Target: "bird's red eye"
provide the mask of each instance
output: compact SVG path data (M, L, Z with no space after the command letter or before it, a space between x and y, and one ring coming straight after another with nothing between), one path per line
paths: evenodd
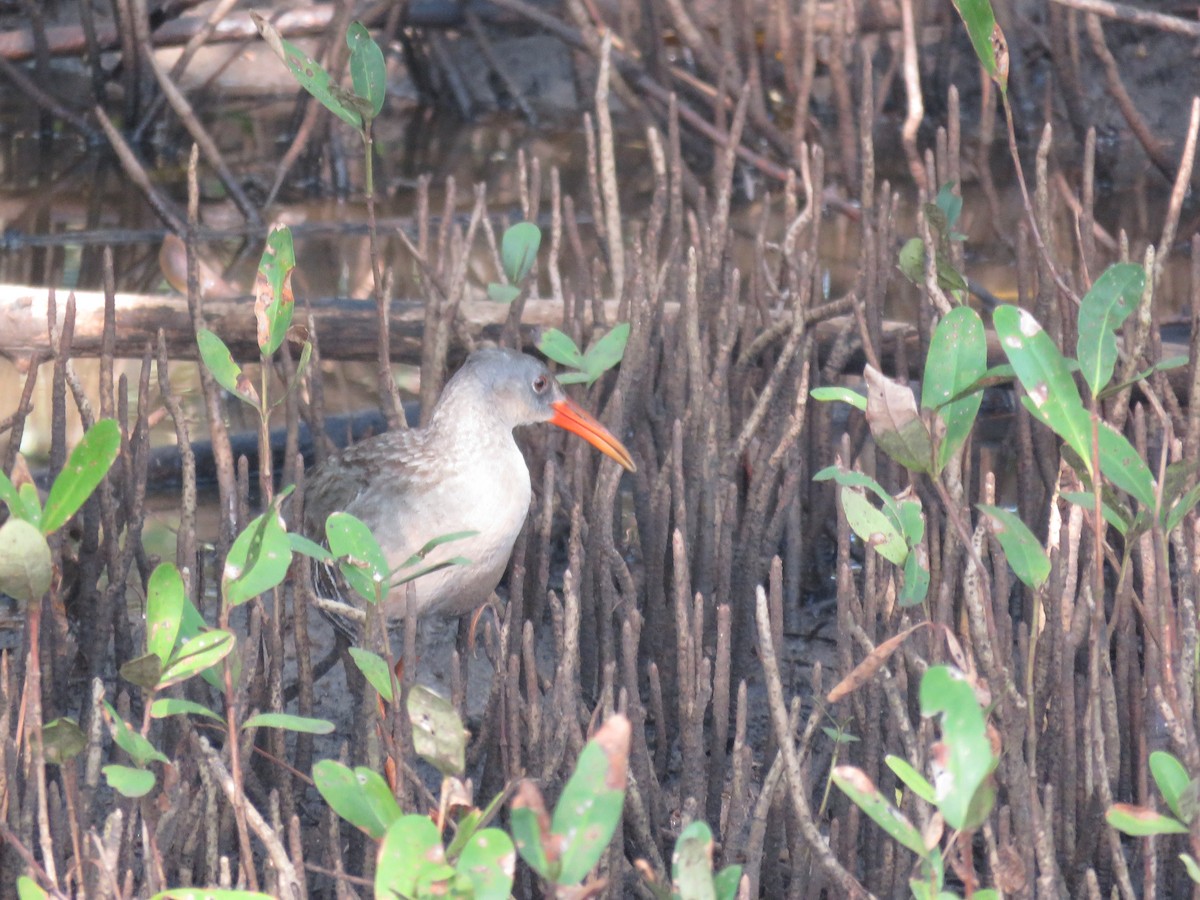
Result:
M533 390L539 394L545 391L549 383L549 378L545 375L538 375L532 383Z

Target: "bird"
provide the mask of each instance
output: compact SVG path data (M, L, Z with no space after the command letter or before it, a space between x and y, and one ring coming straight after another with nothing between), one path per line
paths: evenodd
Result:
M568 395L542 361L508 348L487 347L475 350L445 386L425 427L389 431L351 446L317 466L306 481L304 519L306 533L316 541L323 537L326 518L336 510L353 514L371 529L393 573L434 538L462 532L475 533L437 547L420 563L424 568L455 556L466 560L439 568L389 592L381 609L388 624L403 622L411 611L418 620L431 615L450 618L466 615L485 604L500 581L530 507L531 484L528 466L514 438L514 428L548 422L578 435L631 472L637 468L623 443ZM344 633L354 640L356 627L335 614ZM352 591L342 589L342 604ZM331 578L317 580L331 587Z

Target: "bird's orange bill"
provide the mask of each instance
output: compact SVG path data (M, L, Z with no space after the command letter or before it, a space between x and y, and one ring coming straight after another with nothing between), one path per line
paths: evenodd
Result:
M627 449L615 436L590 414L568 397L552 404L554 411L550 423L569 431L585 439L600 451L616 461L630 472L636 471L636 467Z

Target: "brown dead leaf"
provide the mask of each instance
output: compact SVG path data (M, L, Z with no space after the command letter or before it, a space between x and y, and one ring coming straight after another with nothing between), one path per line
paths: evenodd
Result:
M872 678L907 637L920 628L927 627L929 623L923 622L912 626L878 645L846 676L827 693L826 701L831 704L835 703L852 693Z

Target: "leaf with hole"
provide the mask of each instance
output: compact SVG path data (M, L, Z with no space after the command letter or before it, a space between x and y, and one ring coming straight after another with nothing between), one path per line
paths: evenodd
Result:
M222 589L224 600L231 607L235 607L282 583L287 573L291 560L290 542L274 503L268 510L253 520L236 538L228 553L222 575Z
M362 116L353 102L355 98L335 83L324 68L292 43L282 38L272 24L256 12L251 12L251 17L264 40L276 55L282 60L298 83L328 109L345 122L361 132L363 126Z
M291 281L296 262L291 232L286 226L272 228L267 238L266 245L259 264L254 287L255 297L254 309L257 326L257 342L262 353L267 356L274 354L283 343L292 321L295 305Z
M401 817L402 813L386 783L380 775L367 767L350 768L334 760L325 759L313 764L313 781L324 800L340 816L375 839L381 839L392 824Z
M368 602L373 604L387 596L390 574L385 556L369 527L350 513L337 512L330 515L326 522L326 539L331 552L339 561L339 569L349 586Z
M405 815L393 822L387 830L380 845L374 885L375 897L423 897L444 896L448 894L446 882L454 877L455 871L446 861L440 833L435 825L426 815Z
M444 775L461 775L465 770L465 756L467 733L453 704L430 689L421 685L416 685L408 692L407 709L412 729L413 748L417 755L432 765Z

